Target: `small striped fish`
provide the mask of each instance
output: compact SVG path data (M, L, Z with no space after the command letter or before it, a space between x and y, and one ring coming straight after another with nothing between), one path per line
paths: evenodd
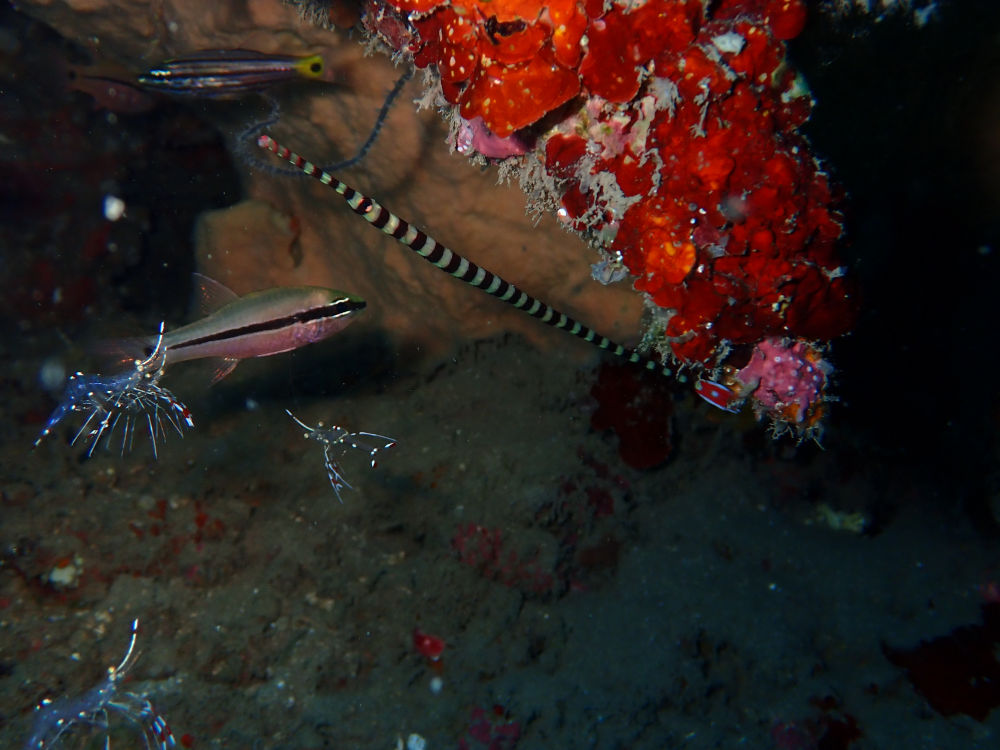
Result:
M321 55L313 55L302 57L266 54L249 50L207 50L168 60L138 76L138 83L147 89L175 95L203 97L220 97L260 91L275 85L300 78L319 79L323 74L325 67Z
M196 273L196 279L202 288L216 297L230 300L212 313L194 322L163 334L159 339L147 341L151 351L154 343L158 344L162 358L157 365L162 369L172 363L203 358L219 358L225 363L216 376L216 381L228 374L242 358L269 356L285 352L325 339L342 330L367 304L361 297L328 288L307 286L275 288L254 292L238 297L220 283Z

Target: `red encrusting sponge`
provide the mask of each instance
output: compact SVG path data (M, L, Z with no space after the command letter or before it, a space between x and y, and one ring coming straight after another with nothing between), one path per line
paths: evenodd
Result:
M830 368L819 360L819 347L852 328L857 302L836 250L843 223L835 193L800 130L814 106L805 84L785 59L785 41L799 35L807 20L804 0L648 0L642 4L593 0L450 0L397 0L371 3L365 22L370 31L398 51L411 54L416 67L436 69L443 99L454 106L458 131L466 134L461 151L468 154L484 143L483 156L520 161L532 198L541 205L559 205L559 218L603 249L606 267L631 275L654 312L647 338L664 357L721 382L732 377L762 342L778 340L791 350L807 346L819 372ZM733 390L781 427L788 426L803 434L817 429L826 387L784 395L794 411L760 403L745 387Z

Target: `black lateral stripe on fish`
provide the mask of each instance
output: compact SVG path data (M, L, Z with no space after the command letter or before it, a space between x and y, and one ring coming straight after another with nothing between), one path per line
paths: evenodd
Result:
M388 210L373 199L357 191L329 173L278 143L265 133L257 139L258 146L273 153L291 164L304 173L331 188L346 201L352 210L377 229L401 243L441 270L460 280L520 309L540 321L578 337L597 347L629 362L666 376L673 376L674 372L667 366L613 341L567 315L529 295L496 274L468 260Z
M312 55L301 57L266 54L249 50L208 50L168 60L137 77L139 84L149 89L171 94L198 96L220 96L253 92L298 78L319 79L323 74L325 67L321 55Z

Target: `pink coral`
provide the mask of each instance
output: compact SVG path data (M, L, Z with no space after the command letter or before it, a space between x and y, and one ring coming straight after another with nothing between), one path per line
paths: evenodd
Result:
M749 395L759 416L767 415L779 422L811 425L819 418L830 366L822 360L815 348L801 341L792 342L778 338L766 338L756 346L749 363L734 375L741 395Z
M468 155L475 152L489 158L502 159L527 153L528 147L524 141L516 134L503 138L492 133L479 116L467 120L459 116L460 123L455 138L455 150L464 155Z

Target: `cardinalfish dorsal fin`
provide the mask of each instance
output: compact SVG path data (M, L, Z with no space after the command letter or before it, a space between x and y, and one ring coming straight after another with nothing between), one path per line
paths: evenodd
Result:
M378 230L396 240L439 269L460 280L523 311L542 322L578 337L597 347L629 362L666 376L675 376L672 369L635 351L613 341L567 315L529 295L498 275L471 262L385 208L373 199L357 191L332 175L279 144L267 134L258 137L257 145L288 162L305 174L316 179L333 190L347 202L351 209ZM678 380L685 381L684 376L677 375Z
M206 317L239 300L239 296L228 287L218 281L195 271L193 275L196 290L195 303L198 316ZM219 358L214 360L214 367L210 384L213 385L229 376L239 363L239 358Z
M239 295L217 280L195 271L192 275L196 292L194 301L196 314L200 316L206 316L239 299Z
M325 68L323 58L319 54L301 57L263 53L250 50L223 50L201 51L168 60L151 68L138 77L138 83L148 89L172 95L198 97L223 97L261 91L276 85L302 78L315 80L322 78Z

